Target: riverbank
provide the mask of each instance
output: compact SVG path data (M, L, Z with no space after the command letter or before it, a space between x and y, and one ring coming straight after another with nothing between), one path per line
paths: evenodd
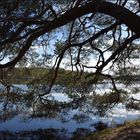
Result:
M122 125L118 126L115 128L108 128L99 132L95 132L90 134L85 137L81 138L81 140L139 140L140 138L140 120L135 121L127 122Z

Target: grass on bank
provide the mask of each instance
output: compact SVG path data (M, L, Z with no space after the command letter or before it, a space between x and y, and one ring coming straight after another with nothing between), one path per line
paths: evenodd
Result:
M125 122L123 125L119 126L115 127L117 128L108 128L99 132L94 132L80 139L83 140L140 140L140 120L138 120L137 121Z

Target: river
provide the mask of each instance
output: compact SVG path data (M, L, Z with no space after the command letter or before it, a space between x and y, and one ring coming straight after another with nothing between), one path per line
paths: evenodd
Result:
M0 131L6 131L15 132L26 131L51 128L60 129L64 129L67 131L67 135L70 136L79 128L89 129L92 131L96 130L95 129L94 124L99 123L97 122L102 122L106 124L110 127L114 127L117 124L123 124L125 121L139 119L140 117L140 111L132 109L127 109L125 105L121 103L114 105L114 107L110 108L107 110L105 115L104 116L100 116L100 115L93 112L97 108L91 107L91 103L90 100L88 100L84 102L79 103L81 105L79 106L78 107L76 102L74 102L75 105L71 105L67 103L70 103L68 102L73 103L73 102L71 98L67 95L63 93L53 90L50 95L47 95L47 101L43 101L42 104L40 101L36 101L37 97L30 93L32 95L24 97L27 93L29 87L25 85L13 85L15 91L21 90L22 92L17 94L21 94L21 96L17 97L14 97L13 101L7 96L0 96ZM97 91L97 93L100 88L100 91L105 89L102 84L98 86ZM135 97L140 99L140 93L136 93L138 94L132 94L131 96ZM1 84L1 93L4 89L4 86L3 88ZM139 84L136 85L139 86ZM31 101L34 100L34 102Z

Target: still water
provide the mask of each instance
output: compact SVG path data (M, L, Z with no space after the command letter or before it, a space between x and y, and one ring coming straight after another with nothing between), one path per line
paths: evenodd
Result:
M67 134L70 135L79 128L85 128L95 131L94 124L101 122L106 123L108 126L113 127L117 124L121 124L128 120L134 120L140 118L140 111L131 109L128 110L124 104L120 103L116 104L112 107L107 110L105 115L101 116L95 112L96 108L92 106L93 102L91 102L91 96L86 100L74 101L66 94L52 90L51 94L47 95L43 101L38 98L36 93L37 89L34 90L33 89L29 96L27 92L31 91L29 86L23 85L13 85L14 89L11 89L11 93L12 93L12 90L16 91L19 95L15 94L11 94L11 95L11 97L3 95L0 96L0 131L10 131L15 132L26 131L51 128L61 129L63 128L67 130ZM98 86L96 93L100 88L100 91L105 89L102 84ZM130 95L140 99L140 93L135 94ZM1 92L5 90L2 84L0 88ZM14 99L10 98L14 96Z

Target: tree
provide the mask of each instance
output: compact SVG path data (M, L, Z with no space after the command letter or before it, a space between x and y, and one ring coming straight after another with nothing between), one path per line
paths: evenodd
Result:
M42 96L50 92L53 85L57 77L57 73L59 68L63 62L70 68L77 71L77 77L79 80L84 70L90 69L91 73L85 77L84 85L87 85L95 83L102 77L110 79L115 92L119 93L119 92L115 84L114 77L110 74L115 73L118 62L124 62L125 65L121 65L121 69L125 69L128 65L128 60L139 47L139 42L137 41L140 37L140 26L139 28L140 21L139 12L140 6L138 0L130 1L132 0L69 0L65 1L57 0L58 1L50 0L36 0L24 1L10 0L6 1L2 0L0 3L0 53L1 63L4 59L11 58L6 62L0 64L0 69L4 70L10 67L13 67L23 60L27 61L28 56L33 54L31 52L33 46L37 46L43 48L42 59L33 58L34 62L36 59L45 65L47 60L54 60L52 68L50 85L46 93L41 95ZM41 55L36 55L34 56L38 57ZM118 93L118 95L118 101L120 98Z

